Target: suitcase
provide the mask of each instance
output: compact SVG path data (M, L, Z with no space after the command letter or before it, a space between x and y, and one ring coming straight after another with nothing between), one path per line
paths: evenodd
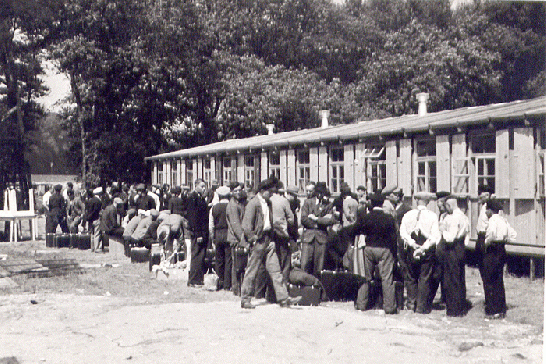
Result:
M131 263L144 263L149 261L150 259L150 251L148 248L142 247L132 247L130 251Z
M153 265L159 265L161 262L161 254L159 253L152 253L149 260L149 270L151 273Z
M91 237L89 234L83 233L85 234L78 234L77 238L78 242L78 248L84 250L92 249L91 248Z
M321 281L325 295L329 301L355 301L357 297L359 288L365 281L364 277L348 272L326 271L327 270L321 272Z
M288 292L290 297L295 297L300 296L302 297L300 301L297 305L302 306L316 306L320 305L322 298L322 288L319 286L300 286L288 284Z
M55 238L56 240L56 245L57 247L62 248L69 247L70 245L70 235L68 234L56 234Z
M56 241L55 237L56 235L52 233L47 233L46 236L46 247L48 247L52 248L56 247Z

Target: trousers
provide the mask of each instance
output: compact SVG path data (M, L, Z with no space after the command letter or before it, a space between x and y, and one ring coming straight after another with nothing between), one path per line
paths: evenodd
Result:
M503 271L506 260L506 252L504 243L499 242L495 242L485 248L485 233L479 233L476 245L476 249L478 256L479 269L483 284L485 297L485 315L506 314L507 308L505 290L503 278Z
M443 240L437 245L438 253L437 257L442 267L442 285L444 292L446 303L446 316L461 316L465 314L467 310L466 295L466 289L464 277L465 262L464 264L465 249L463 241L456 241L453 243L447 243Z

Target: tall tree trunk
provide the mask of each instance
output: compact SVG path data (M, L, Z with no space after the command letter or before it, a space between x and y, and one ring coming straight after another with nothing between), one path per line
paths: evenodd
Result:
M75 73L71 71L70 76L70 81L72 92L75 98L77 107L77 118L80 131L81 150L82 156L81 168L82 180L82 187L87 189L87 160L86 139L86 135L83 114L83 108L81 96L77 83Z

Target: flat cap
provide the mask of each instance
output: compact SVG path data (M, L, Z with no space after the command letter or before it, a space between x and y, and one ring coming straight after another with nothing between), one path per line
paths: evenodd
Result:
M439 191L441 192L436 192L436 198L439 199L446 198L450 196L451 194L450 192L444 191Z
M297 195L299 191L298 187L294 185L289 185L286 190L286 192L294 195Z
M93 192L94 195L102 194L103 192L103 191L102 187L98 187L94 189Z
M397 185L391 185L386 187L382 190L382 194L385 195L390 195L392 193L397 193L398 187Z
M225 197L229 195L231 191L229 187L225 186L221 186L216 189L217 194L221 197Z
M264 191L269 189L276 188L278 181L277 179L273 177L270 177L260 182L257 189L259 191Z
M136 189L137 191L141 191L146 189L144 184L140 183L141 184L137 184Z
M62 189L62 185L58 184L54 186L54 190L59 191L63 190Z

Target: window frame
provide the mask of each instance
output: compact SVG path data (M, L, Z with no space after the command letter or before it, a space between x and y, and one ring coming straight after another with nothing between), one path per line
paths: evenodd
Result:
M345 180L345 171L344 167L345 163L344 158L344 153L345 151L343 146L331 146L329 149L329 162L330 166L329 170L330 191L333 193L339 193L341 185Z
M296 150L296 176L299 192L303 194L305 190L306 185L310 182L310 152L308 148L303 149ZM306 158L300 158L300 156L306 154Z
M414 139L414 192L437 193L437 168L438 164L437 162L436 139L432 137L428 137L424 138L418 138ZM424 153L420 154L420 145L427 144L424 148ZM424 168L421 172L420 166L423 164Z
M365 177L367 190L371 192L374 191L380 191L386 187L386 143L370 143L365 145L363 156L363 161L365 168Z

